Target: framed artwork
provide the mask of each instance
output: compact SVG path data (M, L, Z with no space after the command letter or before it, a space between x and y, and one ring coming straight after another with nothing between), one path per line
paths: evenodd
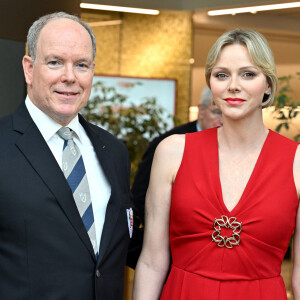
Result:
M177 81L174 79L163 79L153 78L133 77L117 76L103 75L95 75L93 79L93 85L98 82L100 82L107 87L111 87L115 88L116 92L127 97L126 102L125 100L124 105L133 103L135 105L139 105L148 98L155 98L157 104L164 109L164 114L169 115L175 115L176 93L176 89ZM99 93L100 92L93 88L91 92L91 98L95 97ZM173 122L170 118L168 121L168 125L171 129L173 126Z

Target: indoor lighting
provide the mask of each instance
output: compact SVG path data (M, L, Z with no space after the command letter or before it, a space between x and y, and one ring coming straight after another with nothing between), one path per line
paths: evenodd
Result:
M149 9L136 8L128 7L112 6L106 5L102 5L86 3L81 3L80 6L81 8L92 9L110 11L124 12L133 13L144 14L157 15L159 14L159 10Z
M250 12L251 13L255 13L259 11L263 11L281 9L300 7L300 2L293 2L289 3L283 3L279 4L265 5L248 7L238 8L228 9L218 10L208 11L208 15L213 16L230 14L234 15L235 14L242 13L246 13Z

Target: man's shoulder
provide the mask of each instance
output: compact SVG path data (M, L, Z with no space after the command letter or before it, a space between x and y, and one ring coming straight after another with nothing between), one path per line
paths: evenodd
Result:
M0 118L0 127L1 133L3 130L7 130L11 129L14 131L19 132L23 132L34 123L26 107L25 102L24 100L15 110L15 111L10 114L7 115Z
M196 126L196 122L198 121L192 121L194 122L189 122L176 127L155 138L151 143L152 145L156 145L156 146L164 139L174 134L182 134L195 132L197 131Z
M175 134L182 134L196 132L197 130L197 129L196 125L197 121L192 121L194 122L189 122L176 127L175 127L168 132L172 133L168 135Z
M0 118L0 133L1 135L6 134L7 134L9 130L11 130L13 126L12 127L13 123L13 114L9 114L11 115L7 115Z
M11 123L12 118L12 114L4 116L3 115L0 119L0 126L6 126L6 125Z

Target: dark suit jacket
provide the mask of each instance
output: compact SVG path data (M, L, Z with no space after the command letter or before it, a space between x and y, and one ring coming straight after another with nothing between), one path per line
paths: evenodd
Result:
M145 198L149 183L150 175L151 168L154 155L156 148L161 141L165 138L171 135L176 134L182 134L196 132L197 130L196 125L197 121L193 121L174 128L159 136L152 141L149 145L139 165L137 173L131 190L133 198L133 201L139 217L142 223L144 224L144 216L145 202Z
M98 261L96 261L90 241L79 214L70 189L64 176L52 153L29 114L24 103L14 114L0 120L0 299L11 300L67 300L91 300L95 299L112 300L123 300L124 270L129 241L129 234L126 209L131 207L129 195L129 182L130 164L125 146L105 131L88 123L80 115L80 121L92 142L100 163L111 185L111 196L107 207Z

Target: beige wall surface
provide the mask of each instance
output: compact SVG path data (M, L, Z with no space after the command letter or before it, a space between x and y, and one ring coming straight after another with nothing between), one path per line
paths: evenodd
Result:
M177 80L177 91L176 114L183 123L188 120L188 110L190 103L190 80L191 66L190 62L192 47L192 12L180 11L163 11L157 16L152 16L124 13L95 14L88 11L83 11L82 15L82 19L90 23L95 33L97 41L97 52L95 73L100 74L143 77L152 78L169 78ZM117 20L122 24L104 26L106 21Z

